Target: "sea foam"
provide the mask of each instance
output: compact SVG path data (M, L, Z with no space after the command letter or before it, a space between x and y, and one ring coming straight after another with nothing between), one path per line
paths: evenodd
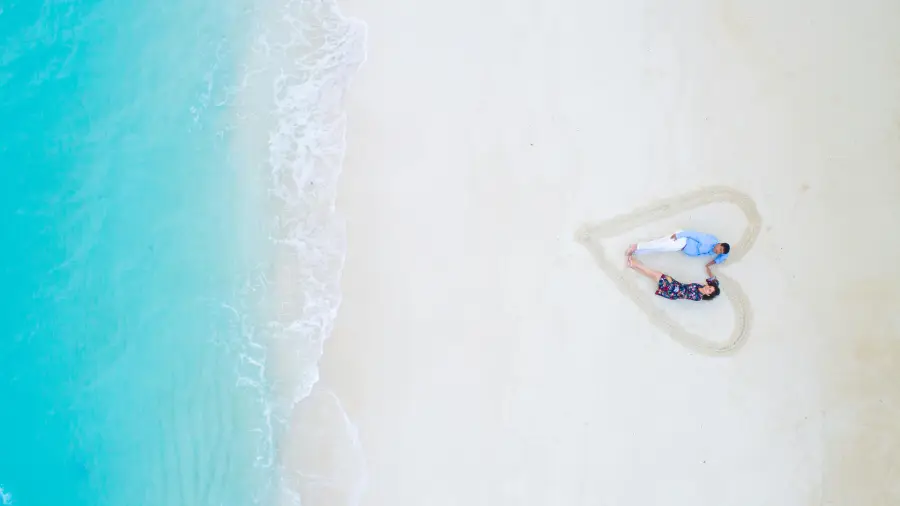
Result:
M343 100L351 78L365 59L365 24L343 17L333 1L293 0L272 11L261 14L236 101L237 131L249 170L262 176L255 180L268 190L261 203L269 211L270 221L264 223L271 249L244 291L240 307L234 308L245 337L240 385L257 390L264 421L259 430L258 466L273 473L270 489L259 496L277 497L277 504L313 506L317 504L355 504L365 483L364 458L354 428L336 395L317 386L324 341L330 336L341 298L340 281L345 253L344 227L335 212L337 184L344 157L346 121Z

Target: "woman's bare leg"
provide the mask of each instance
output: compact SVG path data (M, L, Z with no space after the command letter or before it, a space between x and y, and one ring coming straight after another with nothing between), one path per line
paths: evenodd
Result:
M657 282L664 275L659 271L654 270L646 267L633 258L634 257L628 254L628 266L640 272L651 279Z

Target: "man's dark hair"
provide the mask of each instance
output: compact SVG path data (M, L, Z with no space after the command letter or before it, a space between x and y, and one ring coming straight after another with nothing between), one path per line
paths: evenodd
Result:
M728 254L730 251L730 245L727 243L721 243L721 245L723 249L723 254Z
M711 294L707 295L703 295L701 296L702 300L711 300L718 296L721 292L719 287L716 285L711 285L714 289L714 290Z

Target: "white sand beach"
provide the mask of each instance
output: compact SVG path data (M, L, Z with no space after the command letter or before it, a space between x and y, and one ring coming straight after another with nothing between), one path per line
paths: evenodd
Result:
M362 506L539 505L693 506L900 505L900 236L896 234L900 200L900 3L890 0L643 1L523 0L517 2L341 1L342 11L368 22L368 59L353 81L348 98L348 149L336 207L347 223L348 252L342 282L343 300L323 361L321 386L336 394L357 427L369 472ZM667 234L676 228L695 228L733 244L733 257L719 268L724 296L708 303L670 302L652 296L653 284L623 267L627 243ZM704 260L669 254L642 259L684 281L702 281Z

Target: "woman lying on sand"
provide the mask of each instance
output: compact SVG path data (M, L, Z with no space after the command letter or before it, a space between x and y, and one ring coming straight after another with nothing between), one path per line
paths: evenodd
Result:
M640 263L629 253L627 257L628 266L642 273L657 282L658 286L655 294L671 300L685 299L694 301L711 300L720 294L720 290L718 285L718 281L712 273L709 265L706 266L708 277L704 286L698 283L682 284L671 277L661 272L650 269Z

